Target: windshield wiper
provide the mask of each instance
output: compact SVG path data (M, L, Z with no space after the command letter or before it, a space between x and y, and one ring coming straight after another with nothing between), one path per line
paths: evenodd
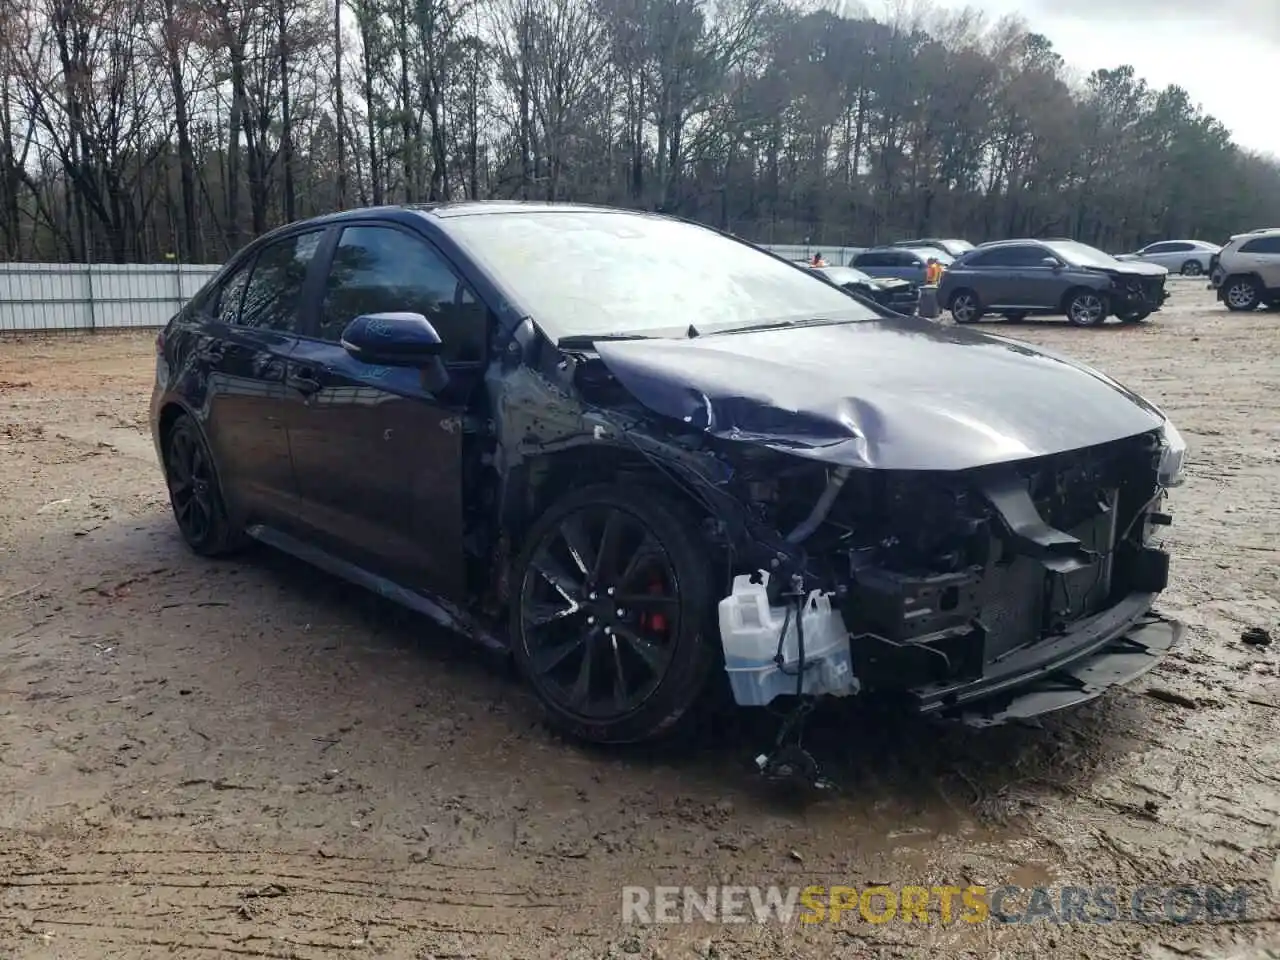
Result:
M702 334L704 336L712 336L742 332L750 332L848 322L857 322L854 318L840 319L825 317L814 317L813 318L782 320L740 325L716 329Z
M611 333L589 334L579 334L562 337L557 340L557 347L563 349L581 349L591 347L595 342L608 341L621 341L645 339L654 339L651 335L638 333L612 332Z

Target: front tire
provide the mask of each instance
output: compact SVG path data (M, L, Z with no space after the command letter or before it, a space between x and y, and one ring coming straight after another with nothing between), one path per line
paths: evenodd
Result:
M970 290L963 289L958 291L952 296L949 308L954 321L958 324L965 324L977 322L982 316L982 308L976 293Z
M697 537L698 524L676 503L659 491L603 484L573 492L549 509L533 526L514 571L510 629L515 660L556 727L574 737L601 745L649 741L672 731L691 712L706 690L717 647L709 557Z
M1083 289L1075 292L1066 300L1065 312L1068 319L1073 325L1085 327L1101 325L1107 318L1109 311L1109 304L1105 294L1091 289Z
M1262 298L1262 293L1256 281L1248 277L1235 277L1224 281L1222 298L1228 309L1234 312L1248 312L1256 310Z
M201 556L218 556L232 553L242 548L246 542L244 535L231 521L221 490L213 457L200 431L190 416L183 413L175 420L164 439L164 465L171 506L182 538L191 550Z

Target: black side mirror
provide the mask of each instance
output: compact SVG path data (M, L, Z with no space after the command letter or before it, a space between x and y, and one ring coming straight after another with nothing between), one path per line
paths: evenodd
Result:
M357 316L346 326L341 338L341 346L354 358L368 364L408 367L420 367L428 365L440 354L443 344L433 325L422 314L407 312L389 312Z

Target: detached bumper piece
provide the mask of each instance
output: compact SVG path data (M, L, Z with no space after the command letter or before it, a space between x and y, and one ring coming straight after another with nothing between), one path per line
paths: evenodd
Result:
M915 315L919 307L921 298L920 289L914 285L890 290L883 290L876 298L882 305L895 312L907 315Z
M1015 692L973 704L955 713L942 713L943 718L957 720L971 727L989 727L1040 716L1095 699L1109 689L1130 683L1148 672L1181 641L1184 631L1183 623L1150 613L1125 633L1091 655L1019 687Z

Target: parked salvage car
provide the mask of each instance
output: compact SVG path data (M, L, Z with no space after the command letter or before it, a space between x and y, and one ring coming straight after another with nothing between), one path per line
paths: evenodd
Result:
M1123 261L1140 261L1154 264L1185 276L1199 276L1209 272L1211 260L1222 249L1217 245L1203 241L1187 240L1154 242L1134 252L1117 255L1116 259Z
M1024 239L983 244L949 266L938 289L939 305L950 310L956 323L971 323L992 312L1017 321L1029 315L1064 315L1077 326L1099 325L1112 315L1125 322L1140 322L1159 309L1168 295L1165 288L1168 271L1162 267L1139 262L1123 262L1095 248L1073 241Z
M1218 297L1231 311L1250 312L1264 304L1273 309L1280 309L1280 229L1267 231L1256 231L1232 237L1214 260L1211 275L1211 285L1216 288Z
M869 298L895 312L910 315L916 312L920 298L919 286L907 280L892 278L874 278L853 267L828 266L812 268L831 282L842 288Z
M925 284L929 260L936 260L947 268L952 262L953 258L942 250L933 248L882 247L865 250L850 260L848 265L875 278L893 278L907 280L917 285Z
M655 738L692 713L718 674L743 704L767 704L782 694L880 695L921 713L987 725L1084 701L1149 669L1175 643L1180 627L1151 611L1168 578L1168 556L1156 540L1165 489L1180 482L1185 444L1154 405L1087 366L1010 340L886 313L797 266L720 232L660 215L570 205L456 203L349 211L276 229L238 252L158 336L150 423L180 535L198 555L226 554L252 540L272 545L510 653L558 726L592 742Z

